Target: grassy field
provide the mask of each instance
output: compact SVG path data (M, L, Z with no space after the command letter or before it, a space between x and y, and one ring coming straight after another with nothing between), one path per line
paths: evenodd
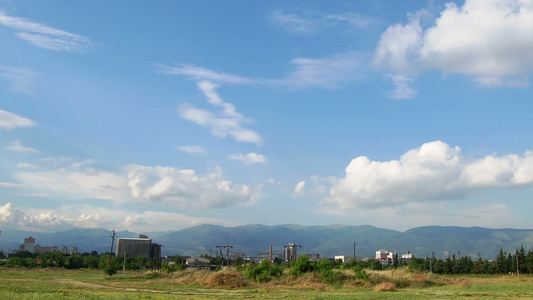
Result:
M51 269L0 269L0 299L180 299L343 299L528 299L533 299L533 276L480 276L450 277L427 274L414 274L403 271L394 271L372 272L368 281L349 281L340 286L333 286L319 282L313 274L296 277L285 276L267 283L254 283L236 271L202 272L187 271L164 275L144 271L120 273L113 276L104 275L102 271Z

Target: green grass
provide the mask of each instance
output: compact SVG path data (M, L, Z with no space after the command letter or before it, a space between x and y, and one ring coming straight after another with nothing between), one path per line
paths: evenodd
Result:
M403 271L371 272L369 281L350 281L342 285L327 285L316 280L317 276L306 274L299 277L286 276L266 283L258 283L248 280L235 271L224 272L192 272L188 271L165 275L143 271L122 273L112 276L105 275L102 271L51 269L0 269L0 299L126 299L130 300L141 299L323 299L494 299L533 299L533 276L468 276L464 277L454 276L446 277L424 274L414 274ZM392 286L392 291L378 291L380 284Z

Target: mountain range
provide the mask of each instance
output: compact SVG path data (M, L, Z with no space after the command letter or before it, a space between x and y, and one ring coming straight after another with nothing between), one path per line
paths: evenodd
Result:
M154 243L162 244L163 255L183 255L194 256L202 254L210 254L214 256L218 250L216 246L232 245L231 252L244 252L248 257L267 252L272 244L274 253L283 253L283 247L291 242L302 246L298 249L298 253L316 254L331 258L337 255L353 255L354 241L356 246L356 255L363 257L374 257L376 251L383 249L396 252L400 255L409 252L418 257L430 256L434 253L435 257L444 257L448 254L467 255L475 258L479 255L486 259L494 259L501 248L507 252L513 252L522 245L527 251L533 249L533 229L493 229L477 227L435 226L418 227L403 232L366 225L362 226L335 225L319 226L283 225L268 226L264 225L246 225L234 227L225 227L214 225L201 225L177 231L143 233L149 236ZM71 247L76 246L80 252L96 251L100 253L109 252L111 248L111 231L103 229L85 229L76 228L65 231L52 233L45 233L15 230L2 230L0 238L0 249L7 253L19 248L25 237L36 237L36 244L43 246ZM128 238L137 237L138 233L126 231L118 231L115 238Z

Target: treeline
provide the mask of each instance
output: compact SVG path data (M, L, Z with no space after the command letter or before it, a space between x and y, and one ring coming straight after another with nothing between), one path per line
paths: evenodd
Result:
M84 268L89 269L100 269L113 274L119 269L136 270L148 268L152 268L154 262L147 257L143 256L133 257L117 256L109 253L99 254L95 251L79 254L69 254L58 251L35 255L27 251L19 251L12 254L4 260L0 261L0 266L7 267L46 268L55 268L78 269ZM0 257L4 257L1 252Z
M416 258L414 256L408 266L409 270L420 272L432 272L438 274L507 274L511 273L516 274L533 274L533 250L526 252L523 246L512 253L507 253L501 249L495 260L487 260L480 257L474 260L468 256L457 257L455 254L444 259L430 257L422 258Z

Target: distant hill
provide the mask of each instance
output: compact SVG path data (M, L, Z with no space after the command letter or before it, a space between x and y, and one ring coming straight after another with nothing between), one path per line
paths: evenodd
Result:
M298 249L299 253L316 253L326 257L332 257L336 255L353 255L353 242L356 242L356 254L365 257L373 257L376 251L382 249L396 251L400 255L409 251L419 257L431 256L434 252L436 257L444 257L447 250L449 254L459 254L477 257L478 253L484 258L493 259L501 248L510 253L522 245L526 250L533 249L533 230L511 229L492 229L477 227L431 226L414 228L403 232L369 226L328 225L322 226L279 225L275 226L255 225L248 225L233 227L225 227L213 225L201 225L177 231L146 233L154 242L163 245L163 254L172 255L176 254L183 255L216 254L217 250L216 246L232 245L231 252L242 252L250 256L268 252L271 244L275 253L282 253L284 244L295 243L303 247ZM3 230L0 239L0 247L5 253L17 248L22 244L25 237L32 236L36 238L36 243L42 246L65 246L69 248L75 245L82 252L90 252L95 250L101 253L110 251L111 231L102 229L75 229L54 233L43 233L12 230ZM116 234L116 238L125 237L138 237L137 233L123 231Z

